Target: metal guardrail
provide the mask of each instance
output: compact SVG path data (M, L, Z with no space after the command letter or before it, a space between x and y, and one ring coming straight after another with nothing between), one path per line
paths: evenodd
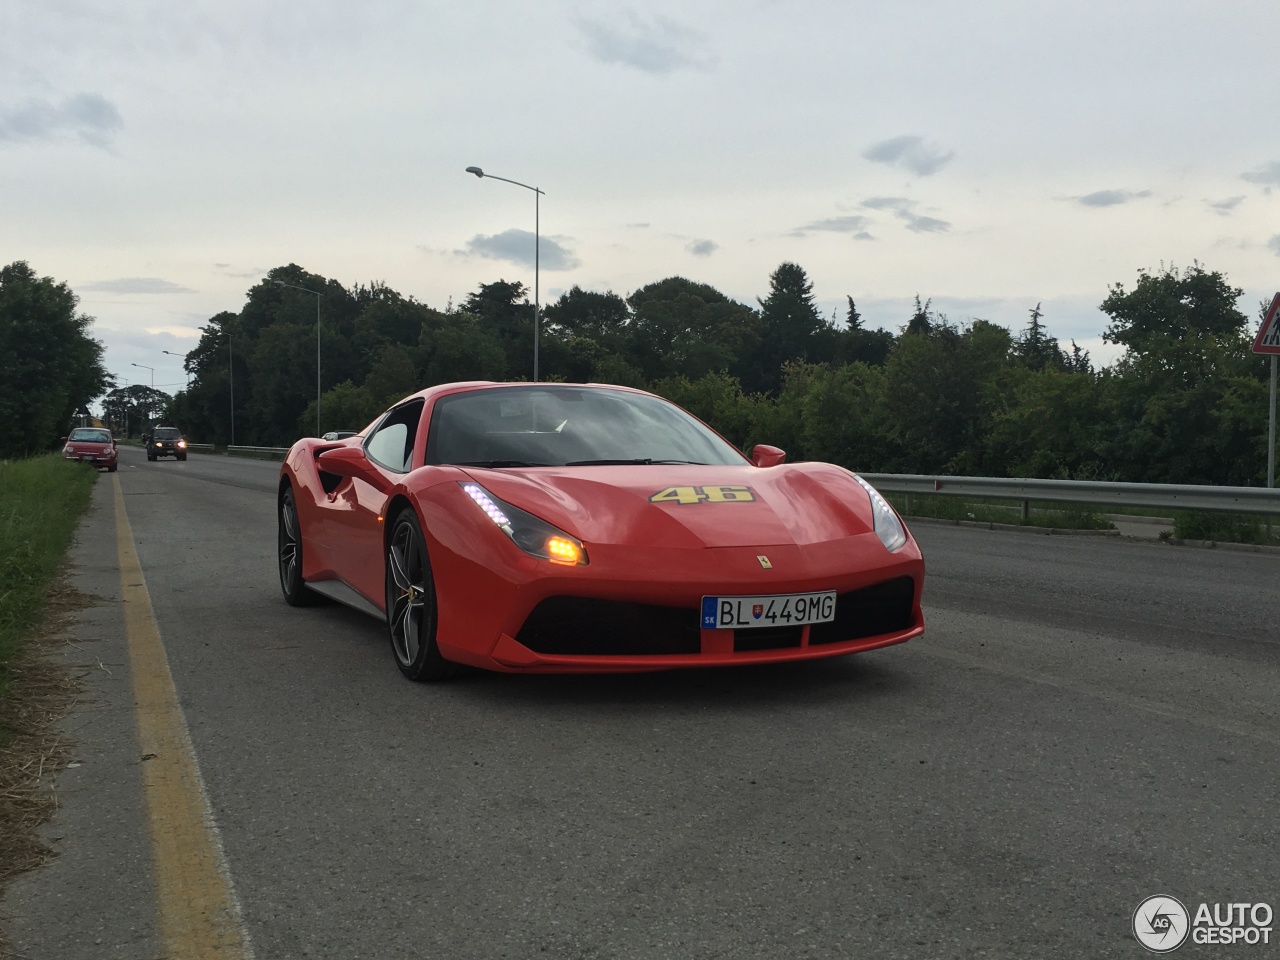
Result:
M204 452L214 452L215 449L214 444L208 443L192 443L188 442L186 446L187 451Z
M230 445L226 448L229 455L249 456L266 457L283 460L288 453L290 448L235 445Z
M1123 506L1254 514L1280 514L1280 489L1273 488L1028 479L1014 479L861 473L862 477L881 491L908 494L932 494L1022 501L1024 517L1029 501L1074 503L1100 507Z

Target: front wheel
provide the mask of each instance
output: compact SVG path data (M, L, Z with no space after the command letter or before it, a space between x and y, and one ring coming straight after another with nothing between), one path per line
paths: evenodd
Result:
M118 463L113 463L108 466L107 471L112 473L117 472L118 467Z
M398 516L392 529L387 552L386 585L386 606L390 643L398 666L403 675L414 681L436 681L448 678L453 672L454 665L442 657L436 644L437 610L433 578L424 537L413 509L406 509Z
M303 554L301 530L293 492L289 487L280 499L278 533L278 557L280 581L284 597L289 605L298 607L315 605L320 598L305 585L301 575Z

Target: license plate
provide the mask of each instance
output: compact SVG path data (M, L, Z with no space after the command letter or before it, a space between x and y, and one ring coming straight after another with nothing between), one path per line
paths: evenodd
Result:
M705 629L741 629L801 625L834 621L836 595L834 591L823 592L782 595L719 597L703 596L702 601L701 627Z

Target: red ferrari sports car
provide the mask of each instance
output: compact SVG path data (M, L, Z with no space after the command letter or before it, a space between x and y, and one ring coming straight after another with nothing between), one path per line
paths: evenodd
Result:
M397 666L410 680L442 680L460 663L501 671L581 672L626 671L809 659L854 653L907 640L922 634L923 557L894 509L856 473L825 463L785 464L782 450L759 444L749 459L699 420L675 405L643 391L608 385L470 382L439 385L403 399L357 436L337 441L303 439L294 444L282 468L278 497L279 576L286 601L301 606L325 595L386 621Z

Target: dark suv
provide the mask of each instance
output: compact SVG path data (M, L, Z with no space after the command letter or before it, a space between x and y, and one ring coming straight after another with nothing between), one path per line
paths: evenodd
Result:
M154 428L150 437L145 442L148 461L153 461L163 456L171 456L183 462L187 459L187 444L179 429L174 427L159 426Z

